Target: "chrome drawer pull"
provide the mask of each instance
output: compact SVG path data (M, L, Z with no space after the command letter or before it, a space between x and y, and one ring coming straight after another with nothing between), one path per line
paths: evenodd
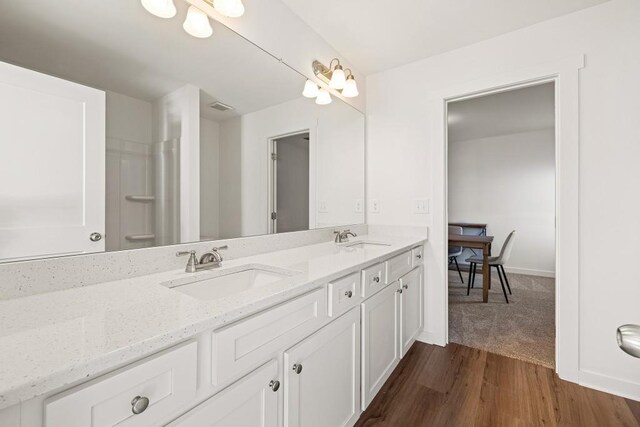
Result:
M148 407L149 405L149 399L146 397L142 396L136 396L131 402L132 407L132 411L135 415L143 413Z
M294 372L296 372L296 374L300 374L302 371L302 365L300 364L294 364L292 369L293 369Z
M353 294L352 291L346 291L345 293L345 297L346 296L349 298L351 298Z
M272 390L273 392L277 392L280 386L280 382L277 380L272 380L271 382L270 380L269 386Z

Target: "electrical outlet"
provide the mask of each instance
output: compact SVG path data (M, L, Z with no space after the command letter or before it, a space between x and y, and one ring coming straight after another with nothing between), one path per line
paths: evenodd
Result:
M326 213L328 212L327 203L326 201L322 200L321 199L318 203L318 212L321 213Z
M362 213L363 211L363 200L361 199L357 199L355 202L355 213Z
M371 212L376 214L379 213L380 213L380 205L379 200L375 199L372 199L371 204Z
M414 214L428 214L429 212L429 200L427 199L414 199L414 210L413 208Z

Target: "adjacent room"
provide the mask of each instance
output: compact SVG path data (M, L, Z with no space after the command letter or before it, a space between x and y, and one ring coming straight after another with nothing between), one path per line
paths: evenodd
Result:
M555 360L555 127L554 82L502 91L448 103L448 232L456 242L449 245L449 341L521 359L553 368ZM490 244L489 263L492 274L487 301L483 301L483 258L486 241Z

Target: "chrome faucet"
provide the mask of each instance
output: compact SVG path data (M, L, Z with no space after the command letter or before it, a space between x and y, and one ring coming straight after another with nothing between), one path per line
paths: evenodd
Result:
M357 234L352 232L348 229L347 230L341 231L334 231L335 237L334 241L335 243L339 243L348 242L349 240L349 236L356 237L357 237Z
M217 251L229 248L225 245L219 247L215 247L209 252L204 253L198 260L195 250L187 251L181 251L176 253L176 256L181 256L190 255L184 272L193 273L197 271L216 268L220 267L223 260L222 255Z

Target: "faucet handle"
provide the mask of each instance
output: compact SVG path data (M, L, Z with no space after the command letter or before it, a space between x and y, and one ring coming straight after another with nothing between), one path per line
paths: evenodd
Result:
M176 254L177 257L182 256L188 255L193 256L197 255L195 250L191 250L189 251L178 251Z
M221 246L212 248L212 251L215 251L224 250L228 249L228 245L225 245Z

